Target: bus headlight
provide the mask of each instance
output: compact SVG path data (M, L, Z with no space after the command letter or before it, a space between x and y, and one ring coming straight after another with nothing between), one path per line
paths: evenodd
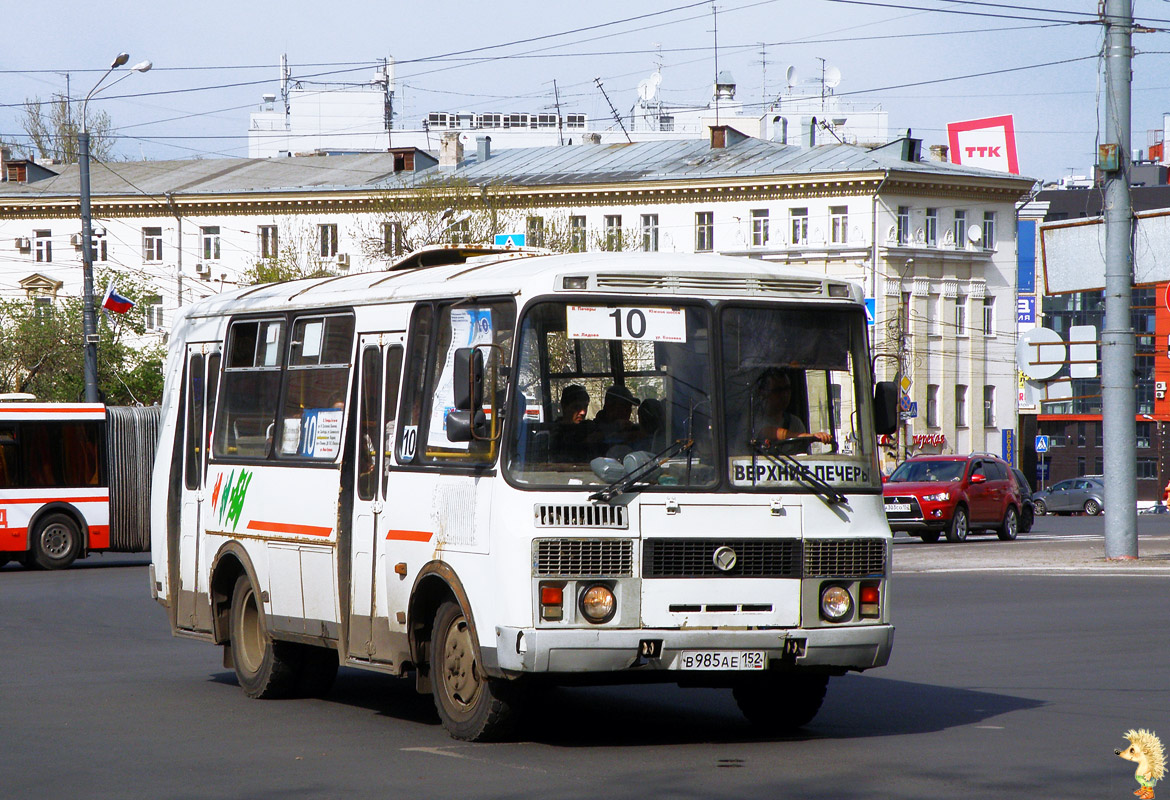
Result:
M835 622L841 621L847 618L852 610L853 601L847 589L841 586L831 585L824 587L821 594L820 607L822 616L827 620Z
M616 599L612 591L608 586L601 584L594 584L586 589L580 596L579 605L580 610L585 619L594 624L600 624L610 621L616 612Z

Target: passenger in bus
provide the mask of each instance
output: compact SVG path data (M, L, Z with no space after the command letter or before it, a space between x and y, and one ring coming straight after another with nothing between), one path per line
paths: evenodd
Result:
M637 439L639 434L637 425L631 419L633 411L641 403L624 384L614 384L607 388L604 398L603 406L594 419L595 430L590 433L589 440L593 447L593 455L608 455L610 450L619 445L628 447Z
M638 407L638 437L633 444L633 450L642 450L657 453L666 447L664 425L665 415L662 403L658 399L648 398L641 401Z
M800 438L827 443L832 442L832 433L825 431L809 433L800 417L789 411L792 401L792 376L788 371L775 367L769 367L762 372L755 385L757 399L755 409L751 439L761 443L767 443Z
M568 384L562 391L560 402L561 416L556 419L552 430L551 445L551 456L553 460L563 462L579 462L584 460L587 453L587 440L594 424L586 419L590 397L585 387L578 384Z
M563 389L560 401L561 415L556 422L577 425L586 421L587 414L590 397L586 388L578 384L569 384Z

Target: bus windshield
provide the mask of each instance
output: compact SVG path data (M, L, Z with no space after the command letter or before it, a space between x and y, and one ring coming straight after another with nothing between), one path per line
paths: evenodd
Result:
M643 467L651 460L662 461L658 469L648 470L646 484L664 486L709 486L717 480L712 419L713 372L710 342L711 309L707 306L617 305L582 305L560 302L539 303L527 311L521 330L516 423L512 425L508 472L516 483L537 486L605 486Z

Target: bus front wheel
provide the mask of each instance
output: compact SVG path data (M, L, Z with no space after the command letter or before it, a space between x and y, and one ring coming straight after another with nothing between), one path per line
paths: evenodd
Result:
M484 674L478 660L468 620L458 603L448 600L438 607L433 628L429 662L432 687L436 708L444 726L454 738L472 741L493 741L506 737L512 730L516 720L517 687L504 681L491 679Z
M230 636L232 663L239 684L249 697L260 699L288 697L294 692L298 676L295 653L291 643L274 641L268 633L260 600L252 583L246 575L241 575L236 582L232 597L230 623Z
M35 566L45 569L63 569L69 567L78 557L81 547L81 538L80 531L75 521L66 514L54 513L46 516L37 524L32 543L32 561Z
M764 731L780 733L792 731L805 725L815 717L821 706L826 692L829 679L828 675L808 674L766 674L743 680L733 688L733 696L740 710L752 725Z

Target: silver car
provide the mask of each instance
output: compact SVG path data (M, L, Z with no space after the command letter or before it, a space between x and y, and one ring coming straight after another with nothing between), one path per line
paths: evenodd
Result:
M1104 486L1099 479L1082 477L1059 482L1047 490L1034 493L1033 500L1035 515L1042 515L1047 513L1060 514L1084 513L1092 517L1103 511Z

